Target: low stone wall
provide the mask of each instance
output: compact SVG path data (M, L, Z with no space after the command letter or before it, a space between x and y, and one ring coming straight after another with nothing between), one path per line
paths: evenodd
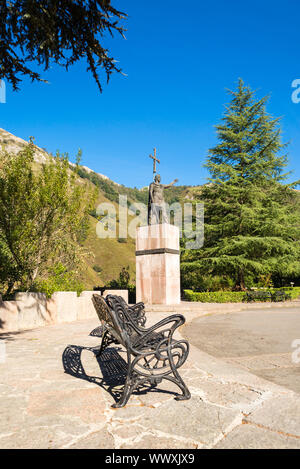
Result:
M55 292L49 300L44 293L16 293L14 301L3 301L0 295L0 334L4 332L12 332L35 328L51 324L60 323L66 323L84 319L95 318L96 314L92 301L92 294L102 294L98 291L85 291L78 297L76 292ZM128 290L120 290L118 291L104 291L103 297L110 293L121 296L128 302Z

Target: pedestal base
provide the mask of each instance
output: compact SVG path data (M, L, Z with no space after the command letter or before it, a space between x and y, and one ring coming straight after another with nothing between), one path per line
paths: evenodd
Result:
M136 241L136 302L142 301L146 304L180 304L180 262L179 239L179 230L176 226L168 224L156 224L137 228Z

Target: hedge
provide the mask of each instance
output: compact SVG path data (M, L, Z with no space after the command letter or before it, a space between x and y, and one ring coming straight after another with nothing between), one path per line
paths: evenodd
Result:
M290 295L292 300L297 298L300 297L300 287L286 287L282 288L273 288L269 290L272 291L278 291L282 290L286 292Z
M237 303L245 301L245 292L232 292L228 291L210 292L194 292L191 290L184 290L184 295L187 300L192 302L213 303ZM278 288L266 289L269 291L286 291L290 296L291 294L291 299L297 299L300 295L300 287L286 287L284 288Z
M228 291L212 292L194 292L191 290L184 290L185 298L189 301L207 303L237 303L242 302L245 297L245 292L232 292Z

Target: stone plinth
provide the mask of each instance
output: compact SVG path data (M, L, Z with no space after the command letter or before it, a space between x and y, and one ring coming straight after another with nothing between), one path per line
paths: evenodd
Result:
M136 302L142 301L146 304L180 304L180 265L179 242L179 230L176 226L168 224L158 224L137 228L136 243Z

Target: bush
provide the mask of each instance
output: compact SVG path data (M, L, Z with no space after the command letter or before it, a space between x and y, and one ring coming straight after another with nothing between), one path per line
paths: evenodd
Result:
M94 265L93 268L94 271L98 273L101 273L103 269L98 265Z
M128 290L129 302L130 303L135 303L136 301L136 287L135 285L130 283L130 279L129 266L125 267L123 267L119 274L119 278L117 279L111 280L111 281L107 283L107 289L124 289Z
M84 287L82 283L76 278L75 272L71 271L68 272L62 264L59 264L49 270L49 277L44 279L40 279L35 282L31 291L40 292L46 294L47 298L50 298L54 292L59 291L76 291L78 295L83 291Z
M207 275L205 276L200 273L196 271L190 272L181 272L181 280L182 288L200 292L205 292L209 291L213 292L218 291L232 291L235 282L230 277L226 276L215 276Z
M284 287L280 288L273 288L269 290L272 291L284 291L288 293L291 297L292 300L297 299L299 296L300 298L300 287Z
M184 290L184 294L185 298L189 301L195 302L210 303L234 303L243 302L246 298L245 292L231 292L227 291L207 292L194 292L191 290ZM300 297L300 287L286 287L284 288L278 288L266 289L266 291L274 292L277 291L284 291L290 295L292 300Z
M212 303L237 303L242 302L245 297L245 292L231 292L227 291L211 292L194 292L191 290L184 290L184 294L186 299L193 302Z

